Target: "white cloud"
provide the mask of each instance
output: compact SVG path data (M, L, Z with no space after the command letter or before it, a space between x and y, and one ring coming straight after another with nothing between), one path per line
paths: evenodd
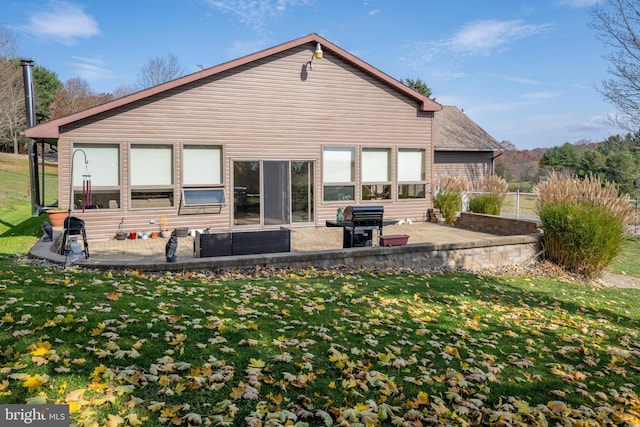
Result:
M522 98L532 100L541 100L552 99L558 97L559 95L558 93L547 91L541 91L539 92L532 92L521 95Z
M566 6L574 8L589 7L590 7L600 2L600 0L558 0L557 3L560 6Z
M606 115L596 115L581 120L568 123L564 127L569 131L579 135L583 134L587 135L596 133L597 132L605 132L614 133L616 129L614 127L611 120L615 117L613 113Z
M231 58L238 58L264 49L265 41L263 40L236 40L231 43L231 48L226 49L227 55Z
M510 44L518 40L544 32L549 28L549 24L536 25L532 24L526 24L519 20L502 21L492 20L485 20L468 23L448 39L440 43L442 46L457 52L472 55L488 55L504 49Z
M499 21L495 20L485 20L468 23L463 26L450 37L434 42L421 41L405 43L400 59L409 68L422 69L427 63L434 74L437 67L443 70L445 74L458 75L454 70L463 66L466 57L475 56L487 56L502 52L518 40L537 35L547 31L552 24L527 24L520 20ZM534 80L520 79L519 82L529 84L538 84ZM518 81L516 77L512 81Z
M103 60L94 58L79 57L75 56L71 59L75 60L71 65L72 69L75 70L75 75L76 75L88 81L93 81L103 79L109 79L113 78L114 74L112 70L108 68Z
M541 85L539 81L527 78L516 76L507 75L492 73L487 74L492 77L496 77L496 78L526 85L532 86L536 86Z
M267 34L267 22L269 18L280 15L287 10L292 8L309 4L313 0L205 0L205 3L224 13L228 13L234 16L243 24L251 28L259 34L263 36Z
M100 32L97 21L92 17L86 14L80 6L64 1L49 1L45 9L33 13L29 18L28 23L24 31L34 34L41 37L50 38L62 43L70 45L74 44L78 38L88 38L99 34Z

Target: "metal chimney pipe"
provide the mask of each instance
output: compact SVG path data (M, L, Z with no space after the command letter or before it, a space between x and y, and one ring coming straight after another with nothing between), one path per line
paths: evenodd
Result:
M36 124L35 105L33 74L33 65L34 61L29 59L21 59L21 65L23 69L23 75L25 98L25 107L28 127L32 127Z
M30 173L30 188L31 194L32 216L39 216L41 207L38 171L37 144L35 140L30 138L28 142L29 165ZM27 122L27 126L32 128L36 123L34 88L33 75L33 65L34 61L29 59L24 59L20 61L23 69L23 75L25 98L25 105Z

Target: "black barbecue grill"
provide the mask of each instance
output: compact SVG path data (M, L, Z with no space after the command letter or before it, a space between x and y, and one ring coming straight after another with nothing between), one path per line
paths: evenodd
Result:
M382 234L384 210L384 206L350 206L344 209L345 222L349 222L352 224L344 226L343 230L343 248L372 246L373 242L373 233L376 229L378 237Z

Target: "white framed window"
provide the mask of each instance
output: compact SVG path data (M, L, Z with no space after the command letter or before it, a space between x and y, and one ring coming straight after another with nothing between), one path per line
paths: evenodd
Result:
M387 200L391 199L391 177L390 156L391 150L386 148L363 148L361 155L362 196L362 200Z
M355 148L351 147L323 147L323 201L340 201L355 200Z
M183 165L182 172L183 176L182 183L182 187L205 186L217 186L223 184L222 146L195 145L184 145L182 159Z
M98 143L75 143L73 147L72 155L73 169L72 185L73 189L74 209L82 208L83 190L83 181L90 181L91 190L90 199L85 207L89 209L118 209L121 205L120 170L120 144Z
M130 149L129 161L131 196L131 208L158 208L174 206L174 178L173 146L161 144L133 144Z
M425 199L426 180L425 153L425 149L398 149L397 165L398 177L398 199Z

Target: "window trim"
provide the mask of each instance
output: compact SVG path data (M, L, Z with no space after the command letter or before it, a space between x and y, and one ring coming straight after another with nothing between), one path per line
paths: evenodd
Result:
M427 188L427 152L425 148L411 147L400 147L397 149L396 164L396 191L398 191L397 197L398 201L424 200L426 198ZM421 156L421 180L416 180L406 181L400 180L400 171L405 169L400 162L401 158L400 154L402 151L411 152L420 152ZM403 185L423 185L423 197L401 197L400 187Z
M181 207L189 207L212 206L222 206L226 205L226 200L225 195L224 188L218 187L188 187L182 189ZM186 193L195 192L203 192L206 191L213 191L217 194L222 195L218 199L219 201L208 203L188 203L186 198L188 198Z
M391 147L361 147L360 154L360 174L361 178L360 187L360 198L362 202L378 201L392 201L394 192L392 181L392 160L393 152ZM368 181L364 179L365 173L365 157L367 152L372 153L386 153L386 180L378 180ZM371 191L371 187L381 187L382 191L375 194L382 194L382 197L378 197L364 198L365 193L373 194Z
M355 146L322 146L322 201L330 203L336 202L341 203L349 201L350 202L355 201L357 196L356 173L356 161L357 151ZM330 150L343 151L350 151L351 155L350 164L350 181L325 181L327 170L327 160L324 153L332 151ZM327 188L335 188L339 187L352 187L353 198L349 199L328 199L325 197Z
M215 187L224 187L224 148L222 144L204 144L186 143L182 145L182 176L181 185L187 188L206 187L212 188ZM190 149L198 149L207 150L205 149L217 150L219 154L219 161L218 168L219 176L218 178L219 182L186 182L188 177L186 172L189 167L186 152Z
M70 145L71 149L71 158L73 174L69 173L70 185L72 189L72 194L71 194L73 210L77 210L76 204L77 194L81 195L83 190L82 185L82 179L86 168L90 175L89 180L92 181L92 194L95 195L111 193L117 193L117 198L109 200L104 206L98 209L121 210L123 206L122 159L123 146L118 142L100 141L71 141ZM90 155L97 154L90 151L94 148L111 148L116 150L115 157L113 160L117 161L113 175L109 179L117 182L106 185L96 185L96 171L101 169L104 173L104 159L98 162ZM76 155L76 150L82 150L86 156L80 154ZM87 209L96 209L96 205L92 205ZM116 207L110 207L112 201L115 202ZM85 166L85 159L88 163Z
M154 141L152 142L133 142L129 144L128 161L128 169L129 183L128 190L129 210L166 209L175 209L176 205L176 184L175 173L176 169L175 160L175 151L177 148L175 143ZM132 182L134 163L132 159L132 154L136 148L150 148L152 147L167 148L171 150L170 161L170 184L155 184L151 183L134 185ZM169 198L170 202L168 206L151 202L149 206L140 206L134 207L134 202L133 193L144 193L146 192L159 194L164 193L170 193ZM151 198L147 199L139 199L140 201L145 200L154 200L157 198Z

